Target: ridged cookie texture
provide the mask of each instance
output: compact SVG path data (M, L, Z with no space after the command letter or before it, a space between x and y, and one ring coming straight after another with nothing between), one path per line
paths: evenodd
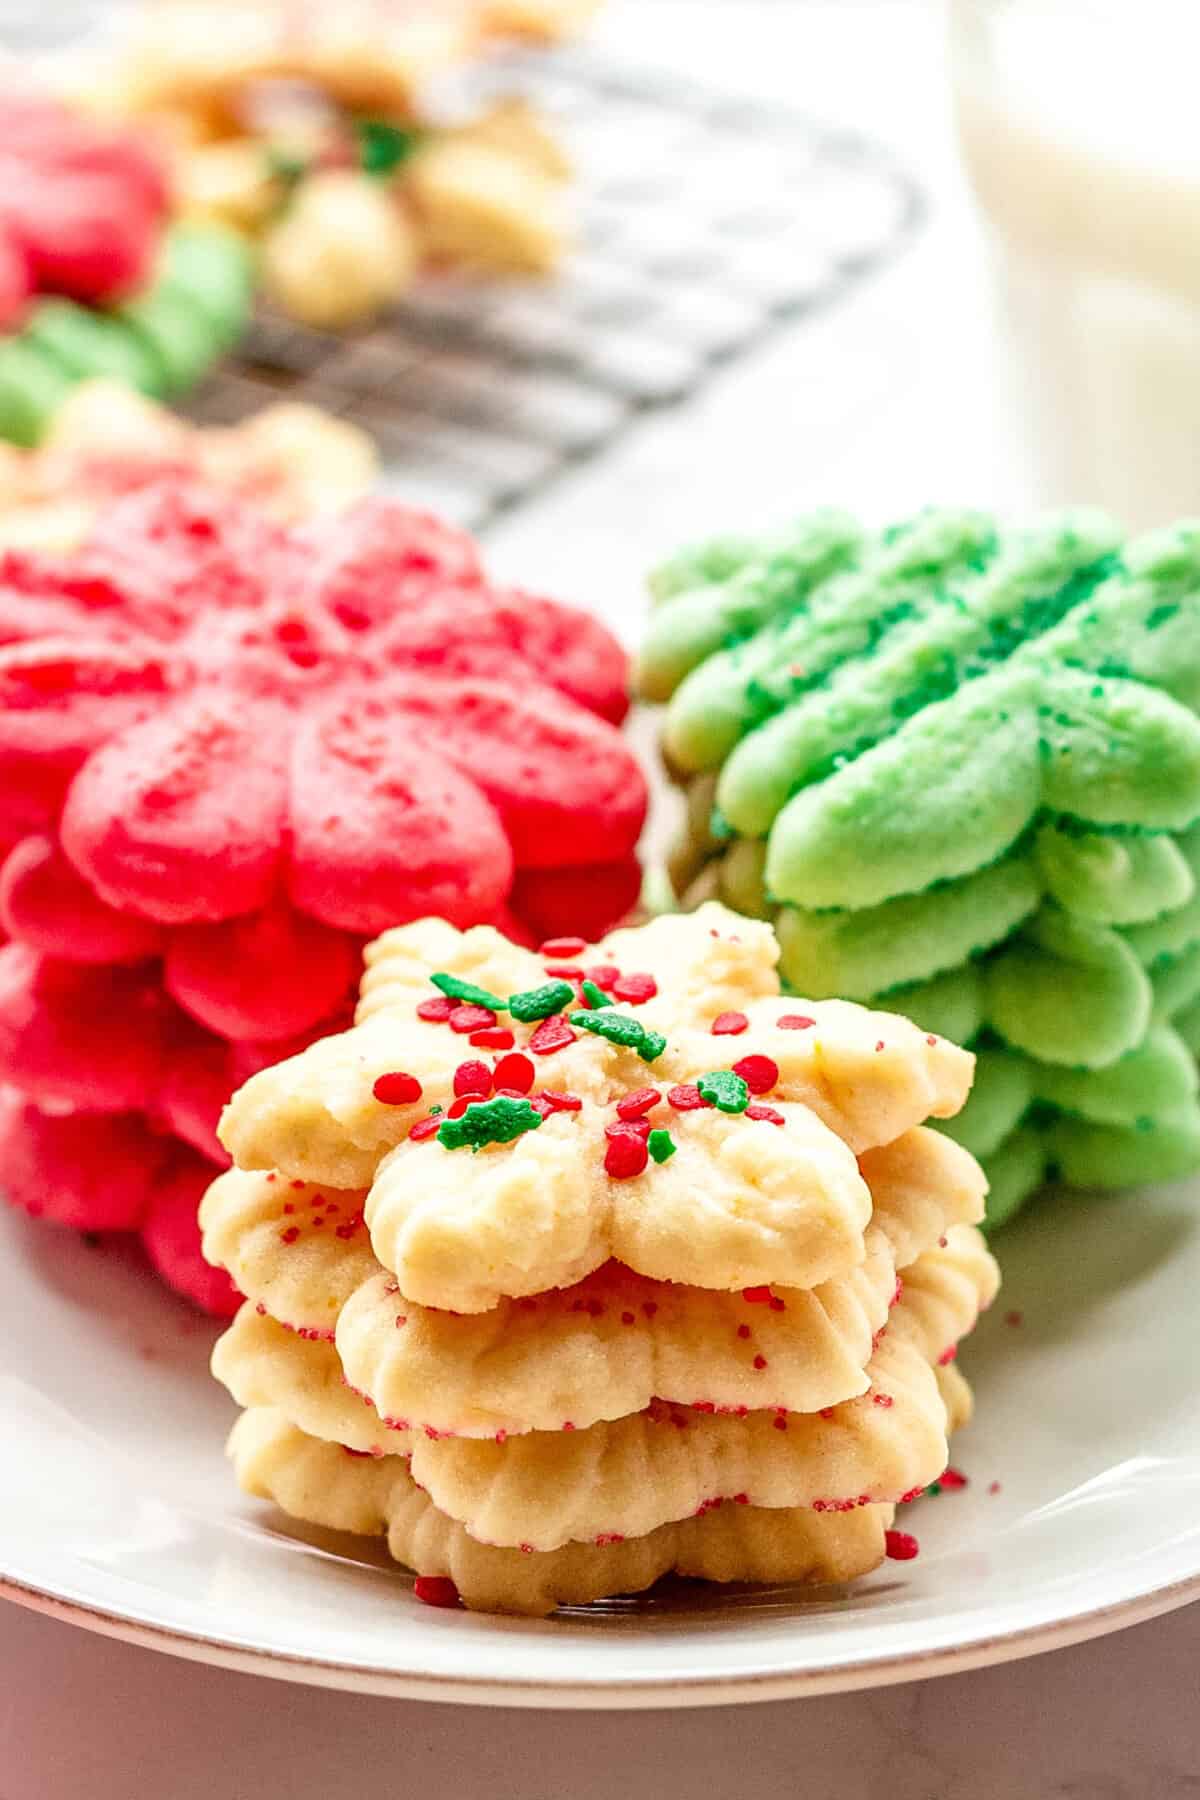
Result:
M675 893L685 907L713 896L776 925L788 987L812 1000L834 995L891 1009L979 1051L976 1084L966 1110L947 1128L982 1159L990 1180L988 1224L1001 1225L1048 1176L1073 1185L1111 1187L1178 1176L1200 1164L1200 1110L1192 1053L1200 1042L1200 527L1192 522L1126 542L1108 519L1083 509L1047 516L1018 531L976 512L934 509L873 532L836 513L808 515L768 540L718 539L679 554L650 578L656 602L637 670L641 694L664 704L664 761L687 793L686 826L670 862Z
M970 1394L951 1359L996 1290L998 1273L979 1232L987 1184L971 1153L923 1121L953 1117L970 1091L972 1056L895 1016L832 999L800 1008L780 994L776 934L717 905L595 942L557 938L535 955L484 926L464 932L431 919L393 930L368 948L356 1025L251 1078L228 1105L220 1132L237 1166L213 1183L201 1210L205 1249L248 1297L214 1355L214 1372L246 1411L230 1443L241 1484L312 1524L379 1535L417 1572L416 1596L531 1613L645 1588L668 1570L721 1581L841 1581L870 1570L885 1552L894 1507L922 1492L946 1467L948 1433L970 1414Z

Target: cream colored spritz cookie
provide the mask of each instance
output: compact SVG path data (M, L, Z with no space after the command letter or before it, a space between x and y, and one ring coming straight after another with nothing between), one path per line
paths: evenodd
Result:
M639 1593L669 1572L717 1583L844 1583L862 1576L880 1564L893 1514L891 1506L865 1506L846 1513L819 1513L803 1508L764 1510L729 1502L634 1540L595 1544L570 1543L558 1551L539 1555L482 1544L440 1512L413 1481L401 1458L374 1460L350 1456L338 1446L307 1437L278 1412L259 1408L242 1415L228 1445L240 1483L249 1493L270 1500L292 1516L326 1529L387 1536L392 1556L420 1573L416 1588L449 1581L468 1607L540 1616L561 1606L588 1604L606 1595Z
M374 1456L408 1455L410 1447L409 1433L382 1422L369 1400L348 1388L337 1353L327 1341L300 1338L247 1301L213 1348L212 1372L242 1408L274 1407L307 1434Z
M917 1127L896 1144L869 1154L872 1209L863 1262L847 1274L808 1290L779 1286L764 1292L718 1294L676 1282L648 1280L611 1261L580 1283L469 1315L423 1307L400 1295L395 1279L383 1271L353 1294L338 1317L337 1348L352 1385L371 1395L382 1412L452 1435L485 1436L576 1427L642 1410L655 1397L687 1404L701 1400L723 1411L782 1408L803 1413L864 1393L872 1345L896 1292L896 1275L956 1224L982 1218L985 1191L977 1164L949 1138Z
M233 1169L218 1177L207 1190L199 1211L203 1252L208 1261L227 1270L240 1291L277 1321L303 1336L332 1340L339 1311L348 1297L380 1271L362 1220L363 1194L321 1189L274 1175Z

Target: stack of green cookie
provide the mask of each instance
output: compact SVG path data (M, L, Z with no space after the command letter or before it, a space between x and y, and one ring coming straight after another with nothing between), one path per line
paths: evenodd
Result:
M111 309L88 306L64 297L40 300L20 331L0 341L0 437L26 447L38 443L67 390L88 377L113 377L155 398L167 398L193 385L240 336L249 314L253 284L251 260L243 240L223 227L177 225L167 236L159 275L147 290Z
M832 511L806 517L770 541L723 539L683 552L651 577L656 604L637 674L643 697L668 702L662 736L667 767L687 789L687 831L671 860L671 879L684 906L715 894L744 912L776 918L786 981L798 994L871 1001L978 1050L977 1082L967 1109L947 1128L983 1160L991 1182L989 1221L999 1225L1048 1177L1086 1187L1168 1179L1200 1166L1200 1108L1193 1052L1200 1043L1200 522L1123 543L1111 521L1090 512L1062 513L1015 532L976 512L931 511L875 533Z

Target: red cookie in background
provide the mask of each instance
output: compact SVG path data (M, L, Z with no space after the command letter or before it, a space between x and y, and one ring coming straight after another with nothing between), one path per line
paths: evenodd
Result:
M168 206L166 174L151 148L132 133L72 114L54 101L0 93L0 231L6 250L0 258L0 325L9 330L21 322L25 308L18 300L22 266L26 287L25 304L34 291L64 295L89 305L110 306L140 290L151 278Z
M493 922L527 943L566 933L595 938L635 904L640 877L635 851L647 805L643 775L616 725L625 711L624 652L598 620L554 601L490 587L471 539L427 516L382 500L292 531L267 522L246 504L175 476L116 501L72 557L6 556L0 566L0 924L13 941L0 952L0 1069L8 1086L0 1122L19 1206L80 1229L138 1229L158 1273L202 1308L227 1313L237 1297L200 1259L194 1205L224 1157L214 1133L223 1100L248 1074L330 1030L351 1007L363 941L386 927L436 911L460 926Z

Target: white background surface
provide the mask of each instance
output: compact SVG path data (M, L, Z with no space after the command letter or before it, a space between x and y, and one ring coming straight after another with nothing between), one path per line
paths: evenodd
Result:
M949 1680L848 1696L742 1709L633 1715L548 1715L445 1708L332 1694L202 1668L102 1640L10 1608L0 1608L0 1800L368 1800L424 1794L450 1800L674 1800L700 1793L739 1800L1011 1800L1171 1800L1200 1792L1200 1606L1089 1646ZM699 529L775 517L822 498L889 513L935 498L1017 507L1029 499L989 317L985 265L949 151L937 13L921 0L614 0L603 34L741 87L765 86L831 118L849 118L891 140L928 179L938 207L934 225L908 260L845 307L722 377L690 414L649 421L612 464L584 471L530 518L510 520L495 537L493 560L506 572L589 602L628 628L637 618L639 573L657 552Z

